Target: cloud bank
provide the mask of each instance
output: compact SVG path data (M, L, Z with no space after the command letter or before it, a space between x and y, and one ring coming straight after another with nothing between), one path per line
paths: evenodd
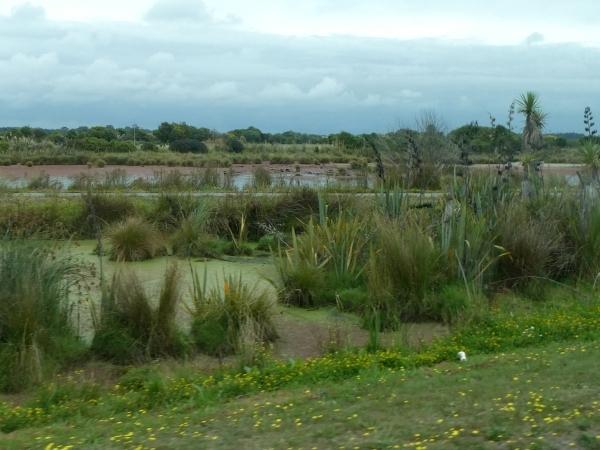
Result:
M485 124L489 111L503 123L511 100L525 90L537 90L549 115L550 129L558 131L579 130L584 107L600 99L600 49L582 44L547 42L544 34L531 29L518 44L492 45L470 40L378 38L342 35L312 36L287 36L248 30L239 18L220 15L199 0L161 0L146 10L138 22L105 21L79 22L52 19L40 6L25 5L14 8L9 15L0 18L0 125L30 125L49 127L100 124L155 126L162 121L185 121L222 130L253 125L269 131L296 130L325 133L343 129L356 132L383 131L414 123L414 117L424 110L435 110L452 127L475 120ZM321 9L329 2L319 2Z

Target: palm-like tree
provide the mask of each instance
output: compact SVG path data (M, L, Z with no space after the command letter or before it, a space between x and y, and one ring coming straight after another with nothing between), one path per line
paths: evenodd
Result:
M524 116L525 122L522 139L524 152L538 149L542 147L543 141L542 131L546 123L547 116L541 109L539 96L531 91L523 94L515 101L519 113Z

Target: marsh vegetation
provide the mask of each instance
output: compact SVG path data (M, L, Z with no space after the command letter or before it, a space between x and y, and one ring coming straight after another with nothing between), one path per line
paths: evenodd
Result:
M458 350L484 354L576 339L598 340L599 300L597 289L600 266L600 203L596 139L590 115L576 186L546 177L536 157L544 150L544 115L534 94L525 94L510 111L523 115L525 123L522 134L491 127L497 165L491 173L472 168L467 147L483 137L477 127L451 133L441 132L434 116L423 116L419 129L394 136L343 136L355 159L350 168L377 180L361 194L303 187L273 191L273 174L261 164L254 167L248 190L225 189L220 195L200 196L197 191L222 187L220 174L212 167L200 172L160 174L155 185L141 186L157 195L129 196L126 191L133 187L124 172L110 172L101 184L80 178L76 196L52 195L51 180L43 176L29 187L49 193L42 197L4 195L0 205L0 391L26 396L32 409L1 403L0 429L10 431L71 416L76 409L93 418L124 410L171 406L181 401L207 406L218 400L295 385L346 380L366 371L428 366L453 359ZM101 364L109 374L109 386L85 381L86 389L57 393L53 383ZM222 151L237 155L245 152L243 139L221 136ZM198 149L203 156L216 150L212 146L199 147L193 142L179 142L170 150ZM520 172L511 164L515 144L524 154ZM401 155L385 149L395 138L404 144ZM319 142L343 153L339 141Z

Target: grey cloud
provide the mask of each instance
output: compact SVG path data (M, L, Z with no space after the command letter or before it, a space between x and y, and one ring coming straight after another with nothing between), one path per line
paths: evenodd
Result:
M17 6L13 9L11 15L13 19L21 21L30 21L39 20L45 18L46 13L43 7L39 6L35 6L29 3L25 3Z
M543 34L536 32L535 32L527 36L527 37L524 42L526 45L533 45L543 43L545 39Z
M160 0L153 5L145 15L146 20L151 21L191 21L208 22L212 21L212 17L203 2L199 0Z
M557 130L578 130L583 107L600 97L600 50L572 44L489 46L433 40L406 41L349 37L285 37L242 31L232 24L196 21L159 22L132 24L93 24L57 23L39 16L34 23L25 16L0 17L0 124L52 126L103 123L121 125L136 122L143 126L156 126L161 120L176 120L223 129L253 125L269 130L295 129L318 132L388 130L400 123L409 124L422 109L435 109L452 127L474 120L485 123L489 110L503 123L510 101L523 90L537 90L550 117L550 127Z

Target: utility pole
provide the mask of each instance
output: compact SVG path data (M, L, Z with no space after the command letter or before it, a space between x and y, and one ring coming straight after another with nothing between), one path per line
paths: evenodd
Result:
M133 126L133 134L134 146L136 146L136 129L138 125L134 123L132 126Z

